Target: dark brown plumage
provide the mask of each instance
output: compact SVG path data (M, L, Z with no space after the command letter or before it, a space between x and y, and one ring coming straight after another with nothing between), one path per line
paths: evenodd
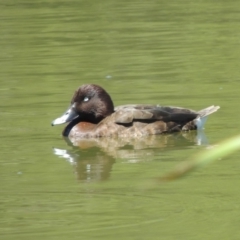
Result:
M119 106L114 109L114 105L110 96L104 89L97 85L91 84L80 86L72 98L70 108L64 113L62 117L58 118L52 122L52 125L62 124L60 123L70 122L63 131L63 136L67 136L73 138L88 138L108 136L135 137L154 134L170 133L173 132L194 130L198 128L202 128L206 120L206 117L219 109L219 106L211 106L200 111L196 111L189 109L177 107L168 107L156 105L127 105Z

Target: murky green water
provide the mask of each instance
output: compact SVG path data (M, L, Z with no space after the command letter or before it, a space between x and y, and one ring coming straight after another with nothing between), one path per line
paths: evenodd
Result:
M239 158L237 154L209 166L171 184L157 185L152 179L161 175L186 158L239 132L239 115L240 23L240 3L236 1L85 1L16 1L10 0L0 2L0 59L1 139L0 174L1 178L0 195L0 237L4 239L117 239L239 239L240 196L239 189ZM65 110L75 89L85 83L97 83L108 90L116 105L131 103L152 103L189 107L197 110L213 104L221 106L221 110L209 118L201 146L195 133L181 135L157 136L129 142L110 140L84 142L78 147L69 145L61 137L62 126L52 128L49 123Z

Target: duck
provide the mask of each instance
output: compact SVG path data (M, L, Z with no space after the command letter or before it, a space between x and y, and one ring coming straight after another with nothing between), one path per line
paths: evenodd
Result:
M209 115L217 111L221 107L212 105L199 111L197 111L186 108L171 106L165 106L145 104L131 104L114 107L113 101L108 93L101 86L94 84L84 84L75 91L71 100L70 106L64 114L52 121L52 126L67 123L67 124L62 133L63 136L74 139L94 138L107 137L139 137L149 135L153 135L186 131L203 129L205 123Z

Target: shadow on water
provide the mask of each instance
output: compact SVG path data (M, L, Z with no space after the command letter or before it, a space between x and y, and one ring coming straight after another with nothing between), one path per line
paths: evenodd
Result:
M145 161L151 156L156 155L156 151L167 151L171 149L184 148L199 145L207 145L208 143L207 138L203 131L193 131L191 132L185 132L173 134L153 135L147 137L135 139L120 138L101 138L83 139L71 142L68 138L64 138L68 146L71 146L71 149L65 149L53 148L53 153L60 158L66 159L74 168L78 180L88 182L92 182L101 181L109 179L113 165L117 159L122 159L130 163L135 163Z

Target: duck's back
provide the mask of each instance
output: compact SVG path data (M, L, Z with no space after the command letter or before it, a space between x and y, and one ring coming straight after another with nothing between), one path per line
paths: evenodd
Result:
M111 115L112 121L110 122L114 122L117 128L118 135L125 136L139 136L157 134L167 133L181 131L182 127L193 120L198 116L198 113L193 110L175 107L167 107L156 105L124 105L115 108L115 113ZM197 129L193 124L190 129Z
M85 122L80 123L73 127L70 134L73 137L78 137L82 138L89 137L119 136L124 137L135 137L147 135L159 134L169 132L175 132L180 131L185 124L190 122L195 119L198 115L198 113L192 110L182 108L174 107L163 107L156 105L124 105L115 108L115 112L101 121L101 122L97 124L83 123ZM190 129L196 129L196 126L192 125Z

